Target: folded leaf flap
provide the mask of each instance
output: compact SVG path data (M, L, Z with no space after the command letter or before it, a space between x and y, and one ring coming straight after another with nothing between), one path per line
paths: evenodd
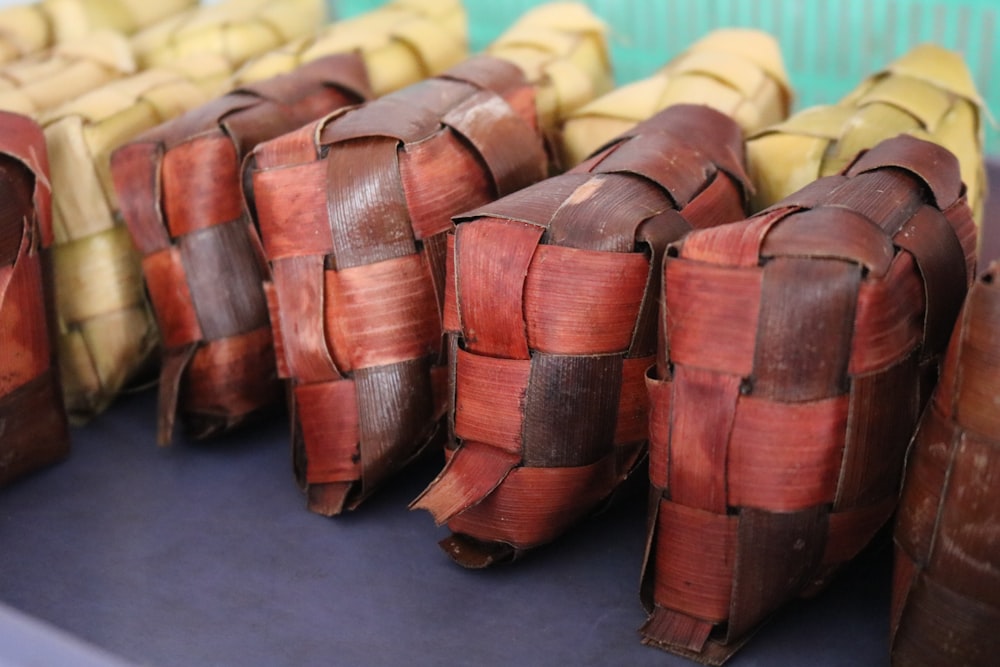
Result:
M459 226L456 233L456 271L459 277L457 295L463 335L466 347L469 351L514 359L526 359L530 357L523 305L524 285L529 267L544 230L538 226L485 219L476 224ZM475 273L476 281L462 280L467 271Z
M962 194L963 188L961 175L956 157L949 151L937 144L907 135L900 135L894 139L885 141L860 155L845 172L849 176L884 167L897 167L910 172L923 181L929 189L938 208L945 209L952 205Z
M808 210L796 211L771 227L760 247L760 256L767 257L798 255L813 257L836 258L858 263L875 276L885 275L895 255L892 241L879 226L866 217L845 208L830 206L822 206Z
M708 173L715 169L720 169L731 175L743 186L745 195L749 196L750 182L743 166L742 133L732 120L720 113L707 108L690 105L676 105L660 113L629 131L598 164L594 171L605 172L626 171L644 176L669 192L678 208L682 208L705 187ZM692 168L692 163L700 163L702 168Z
M429 511L438 525L446 523L458 514L479 502L499 486L520 460L518 455L482 443L466 442L451 457L444 469L420 495L410 505L410 509L421 509Z
M910 76L927 82L970 100L982 109L986 107L977 90L974 79L961 54L934 44L920 44L887 66L886 71L897 75Z
M540 135L499 96L483 91L471 96L448 111L442 118L442 123L451 127L464 137L477 151L489 169L495 183L497 196L505 195L542 180L545 176L548 164Z
M419 140L434 132L441 125L441 116L459 102L476 92L476 88L466 84L437 78L430 79L377 99L355 109L346 112L322 127L320 134L320 144L326 146L355 139L379 136L392 138L405 143Z
M175 347L165 353L162 359L158 387L157 420L157 441L159 445L164 446L169 445L172 440L175 420L178 410L182 379L198 347L196 343L190 343L180 347Z
M672 208L673 203L663 190L645 178L637 177L627 172L613 172L605 174L598 173L575 189L552 215L545 241L549 244L608 253L633 253L638 247L637 232L643 222Z
M752 187L750 179L745 169L745 160L743 136L738 125L728 116L704 105L680 104L668 108L640 124L629 135L646 135L652 132L662 131L694 146L705 158L730 175L743 187L748 195Z
M161 178L163 215L171 236L177 238L208 229L213 226L241 218L244 209L240 184L240 157L232 141L220 131L174 145L164 156L159 174Z
M363 60L357 53L331 54L304 64L288 74L275 76L268 79L242 85L230 94L245 92L279 103L288 104L319 86L328 86L340 88L345 94L359 101L373 97L369 81L367 69Z
M342 144L326 160L327 213L332 236L334 269L339 270L397 258L415 253L417 249L413 234L398 164L398 150L396 142L390 138L376 135Z
M924 328L923 335L925 349L930 354L936 355L946 347L967 291L971 285L966 275L965 254L955 235L954 231L941 212L929 206L924 206L894 238L893 242L913 255L920 272L925 292Z
M463 223L486 217L509 220L546 227L548 222L575 190L592 178L587 173L568 173L559 175L527 187L477 208L453 217L456 223Z
M506 60L486 55L478 55L467 59L444 72L438 78L467 83L481 89L491 90L501 96L505 96L509 91L522 87L528 84L523 71L516 65Z
M170 246L170 237L163 217L162 202L162 180L160 174L164 149L161 143L137 141L122 146L113 152L111 158L111 169L118 195L120 211L138 251L145 256L165 249Z

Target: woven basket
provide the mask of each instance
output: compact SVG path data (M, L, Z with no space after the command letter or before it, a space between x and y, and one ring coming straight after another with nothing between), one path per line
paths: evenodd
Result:
M934 382L941 355L975 269L975 230L954 156L937 145L902 134L861 155L844 174L822 179L744 222L694 232L668 251L664 273L663 339L650 377L650 474L654 503L641 595L652 616L642 630L644 641L714 665L723 662L769 614L791 597L816 591L838 566L855 556L890 516L896 504L904 453Z
M110 155L113 149L142 132L222 94L232 68L222 58L207 55L181 61L168 68L156 68L114 81L42 115L49 155L53 190L54 265L59 334L59 360L67 408L73 421L83 421L103 410L124 387L143 372L157 346L158 334L143 289L140 260L120 219L110 171Z
M312 511L330 516L355 506L389 476L420 452L432 438L445 411L446 357L442 345L441 318L447 233L452 229L451 216L544 178L548 166L538 119L560 95L550 89L563 80L551 70L562 67L563 74L602 82L608 75L604 67L587 73L558 59L581 52L581 44L604 36L589 24L579 32L532 29L524 43L542 33L556 40L555 54L537 58L534 81L512 62L485 56L471 59L441 75L342 114L335 114L256 148L252 175L258 222L273 280L266 285L280 376L291 380L294 468Z
M135 72L135 63L127 39L113 30L102 30L83 37L62 42L51 49L8 64L0 70L0 109L31 116L59 105L113 80Z
M139 67L148 68L168 65L179 59L199 54L211 53L222 56L235 68L254 57L281 46L292 40L314 33L326 20L325 2L321 0L225 0L214 4L202 5L158 23L136 34L131 41Z
M198 0L158 0L154 3L147 0L43 0L39 2L9 7L0 10L0 64L10 62L53 46L63 41L80 37L93 31L108 28L129 35L196 4Z
M40 128L26 117L0 111L0 342L0 485L65 457L69 451L69 433L53 357L51 278L50 258L46 249L52 242L50 219L50 196L44 138Z
M160 370L158 436L160 444L169 444L178 411L190 435L199 439L225 431L280 400L281 388L276 375L270 324L262 285L267 275L262 249L243 198L242 159L259 143L294 129L336 109L361 102L369 96L364 67L359 57L352 54L319 59L289 74L244 87L150 130L114 152L111 163L121 210L135 246L143 256L143 270L163 340L164 351Z
M308 62L328 55L358 52L364 60L373 95L380 96L442 72L465 59L468 54L468 23L466 13L460 0L394 0L359 16L334 22L323 28L316 35L292 41L286 45L250 60L235 73L234 80L240 85L288 72Z
M169 443L178 409L190 435L205 438L236 425L273 404L279 395L271 332L262 285L267 275L260 242L243 199L253 208L252 190L244 191L242 161L257 144L293 130L335 110L371 98L367 77L374 67L393 69L392 80L401 82L411 72L414 84L423 72L437 69L442 62L459 62L464 56L464 12L455 4L460 21L449 20L435 29L435 13L397 3L324 31L312 44L303 65L294 68L298 59L284 56L306 52L289 46L261 57L271 71L285 67L295 72L252 83L149 131L113 154L112 166L118 197L134 242L144 256L144 273L165 344L160 373L158 442ZM400 47L399 34L411 36L406 48ZM448 56L441 49L449 43L458 49ZM332 54L313 58L315 50ZM340 55L334 55L333 46L343 47ZM220 267L225 273L224 281L217 278Z
M958 321L943 366L942 376L912 446L895 531L896 553L892 603L892 663L898 667L953 665L984 667L996 664L1000 641L995 630L1000 624L1000 412L1000 281L1000 262L994 262L972 287Z
M553 540L605 500L646 454L648 410L644 374L655 359L657 298L664 249L691 229L743 219L749 190L740 128L729 118L705 106L673 106L636 127L577 168L456 218L447 272L445 321L451 361L451 440L446 467L414 504L454 531L441 545L459 564L480 567L511 559L521 551Z
M755 211L771 205L819 178L840 172L859 152L903 132L944 145L958 158L970 206L977 224L981 221L986 187L983 153L982 102L970 72L959 54L928 44L915 48L863 82L836 105L809 108L798 113L785 122L750 137L747 147L748 167L756 189L752 204Z
M575 165L612 139L666 107L676 104L705 104L733 118L745 133L752 133L784 120L788 114L791 102L791 92L777 40L765 32L746 29L723 29L709 33L651 77L621 87L585 105L570 115L563 124L560 140L560 154L565 165Z

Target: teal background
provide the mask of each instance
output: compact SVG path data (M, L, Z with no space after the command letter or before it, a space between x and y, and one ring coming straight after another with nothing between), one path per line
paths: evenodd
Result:
M611 56L619 84L648 76L711 29L730 26L753 27L768 31L780 41L787 70L796 92L796 108L835 102L865 77L920 42L933 42L963 54L991 114L1000 113L1000 38L1000 0L582 0L610 25ZM541 3L529 0L464 0L469 15L471 44L474 51L484 47L527 9ZM351 16L383 4L376 0L330 0L332 16ZM986 152L1000 156L1000 133L988 118L986 122Z

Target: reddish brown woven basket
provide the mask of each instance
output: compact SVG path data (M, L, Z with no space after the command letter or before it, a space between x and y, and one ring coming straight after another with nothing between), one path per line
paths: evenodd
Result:
M704 106L676 106L631 130L578 167L460 217L449 254L445 320L452 362L449 464L414 503L455 531L441 546L460 564L476 568L513 558L518 552L553 540L607 498L646 453L648 409L644 378L656 352L656 317L662 255L667 246L691 229L743 219L748 193L740 128L729 118Z
M163 339L164 350L160 374L158 436L161 445L169 443L177 413L191 436L202 439L228 429L280 401L281 385L275 370L273 343L263 285L268 270L248 208L253 206L252 192L244 193L242 160L260 142L284 134L330 112L370 97L364 64L357 55L334 55L310 63L294 72L244 87L145 133L112 155L112 171L121 209L134 243L143 255L144 274Z
M451 216L542 179L548 165L535 115L534 89L515 65L481 56L433 78L261 145L255 151L254 190L262 238L273 278L266 286L275 334L279 375L292 380L294 466L299 480L307 489L310 510L329 515L354 506L428 444L445 410L446 356L443 352L441 322L447 232L452 229Z
M1000 262L994 262L971 288L945 358L942 375L912 447L895 530L896 553L892 609L892 663L898 667L953 665L984 667L997 664L1000 651L1000 485L1000 335Z
M974 272L975 231L954 156L937 145L901 135L863 154L841 175L823 178L747 221L694 232L667 252L662 327L665 335L648 383L651 403L650 477L654 494L648 554L641 593L651 616L642 630L644 641L716 665L727 659L754 628L788 598L814 591L840 565L857 554L891 515L896 503L904 453L934 382L940 358Z
M53 352L54 303L52 298L51 269L48 249L52 245L51 205L46 146L42 131L31 119L0 111L0 485L65 457L69 451L69 432Z

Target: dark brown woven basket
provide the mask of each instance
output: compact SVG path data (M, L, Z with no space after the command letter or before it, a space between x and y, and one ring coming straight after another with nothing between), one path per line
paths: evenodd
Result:
M945 358L941 378L912 446L895 531L895 563L892 612L892 663L898 667L953 665L984 667L997 664L1000 653L1000 497L1000 334L1000 262L994 262L971 288Z
M548 164L536 118L534 91L518 67L494 58L478 57L435 77L344 113L336 114L258 147L254 152L253 184L259 225L272 276L266 287L274 330L279 374L291 380L294 466L312 511L331 516L354 506L428 444L445 410L447 358L442 345L441 319L447 234L452 228L451 216L544 178Z
M133 240L143 257L143 271L164 343L159 388L158 440L169 444L178 413L189 434L200 439L229 429L279 402L282 388L276 373L272 337L262 285L267 276L266 264L248 207L253 207L252 191L244 192L242 160L257 144L290 131L344 106L359 103L370 97L364 63L357 55L332 55L310 63L289 74L248 85L147 132L112 154L112 172L121 209Z
M579 167L456 218L447 276L445 321L452 363L449 462L413 506L428 510L455 533L441 544L460 565L480 567L515 557L521 551L551 541L609 497L646 453L648 406L643 376L655 359L657 310L662 256L667 246L690 230L743 219L748 193L740 129L730 118L706 107L682 105L670 108L621 136Z
M54 355L54 307L49 249L52 244L51 203L46 146L43 133L35 122L23 116L0 111L0 485L64 458L69 453L69 433Z
M902 135L859 156L844 174L823 178L746 221L694 232L668 251L665 267L661 347L648 381L651 405L650 475L653 497L648 550L641 593L651 616L642 630L644 641L711 664L724 662L765 618L790 597L814 592L838 566L855 556L890 517L896 505L904 453L937 375L939 361L974 272L975 230L954 156L940 146Z

